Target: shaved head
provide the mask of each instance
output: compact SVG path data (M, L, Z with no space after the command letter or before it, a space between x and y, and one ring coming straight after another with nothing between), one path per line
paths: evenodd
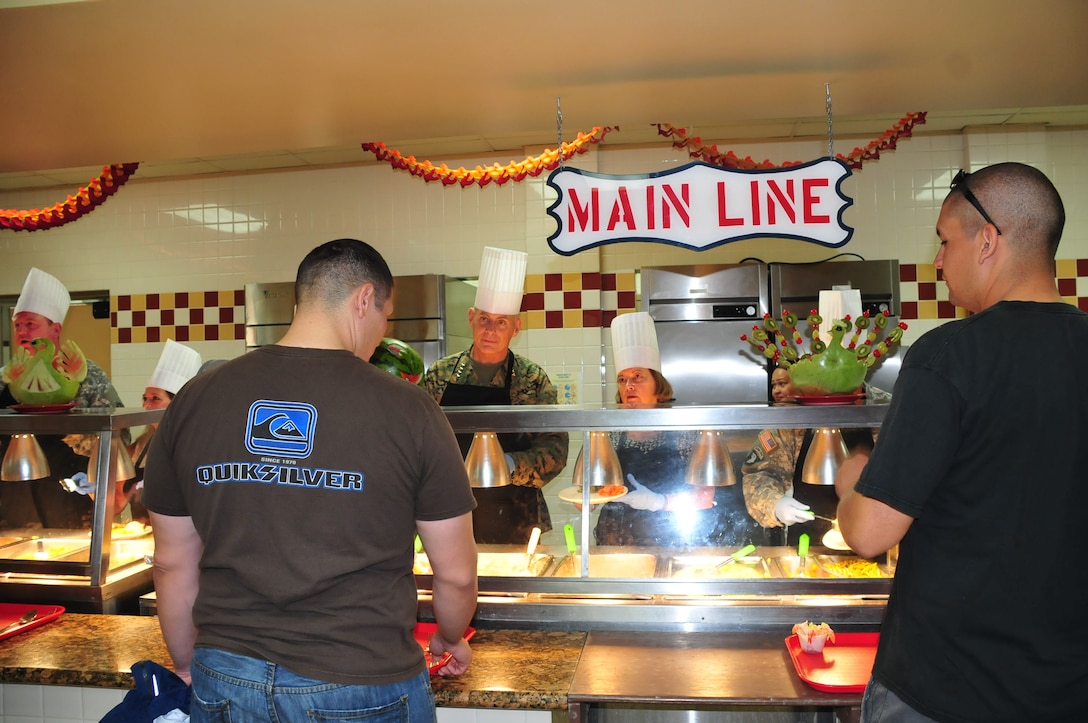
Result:
M1021 163L1007 162L989 166L969 175L967 182L969 187L1001 230L1002 234L1012 240L1015 253L1028 262L1053 262L1065 223L1065 210L1060 196L1052 183L1041 171ZM956 196L954 209L967 230L977 231L985 222L957 188L950 192L950 198Z

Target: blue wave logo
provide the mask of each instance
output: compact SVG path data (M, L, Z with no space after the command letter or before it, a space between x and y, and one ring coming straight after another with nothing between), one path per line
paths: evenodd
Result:
M255 454L266 454L299 458L308 457L312 451L317 415L317 409L311 405L299 403L262 400L254 403L250 409L247 426L246 449Z

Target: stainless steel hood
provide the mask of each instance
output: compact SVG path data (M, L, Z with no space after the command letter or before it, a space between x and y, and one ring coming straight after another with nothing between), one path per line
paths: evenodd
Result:
M761 321L769 308L768 269L762 262L730 265L701 265L642 268L642 307L654 319L662 362L662 373L673 385L677 404L716 404L765 403L768 399L768 374L765 361L740 337Z
M398 339L409 344L419 352L427 367L446 353L445 322L445 279L444 275L427 274L423 275L394 277L393 313L388 320L386 336ZM274 282L270 283L253 283L245 285L246 331L246 350L279 342L293 319L295 301L294 282Z
M287 331L293 317L295 302L294 282L275 282L273 283L251 283L244 285L245 302L246 350L277 343Z

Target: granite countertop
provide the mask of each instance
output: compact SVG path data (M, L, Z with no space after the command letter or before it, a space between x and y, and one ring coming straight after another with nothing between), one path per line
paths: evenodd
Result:
M141 660L152 660L170 668L170 660L156 617L66 613L56 620L0 642L0 683L14 683L132 689L131 665ZM527 630L479 629L471 643L475 654L468 672L462 676L432 677L437 706L455 707L559 710L567 707L567 696L586 637L584 632Z

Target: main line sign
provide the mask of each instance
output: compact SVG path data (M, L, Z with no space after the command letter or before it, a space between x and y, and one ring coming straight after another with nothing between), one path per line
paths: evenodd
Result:
M606 175L562 167L550 173L547 183L558 191L558 198L547 210L559 227L547 240L555 252L568 256L601 245L628 241L655 242L703 250L746 238L761 237L795 238L830 247L839 247L849 242L854 230L843 222L843 212L854 202L841 192L841 183L852 171L839 159L826 159L772 170L734 170L697 162L657 173L633 175Z

